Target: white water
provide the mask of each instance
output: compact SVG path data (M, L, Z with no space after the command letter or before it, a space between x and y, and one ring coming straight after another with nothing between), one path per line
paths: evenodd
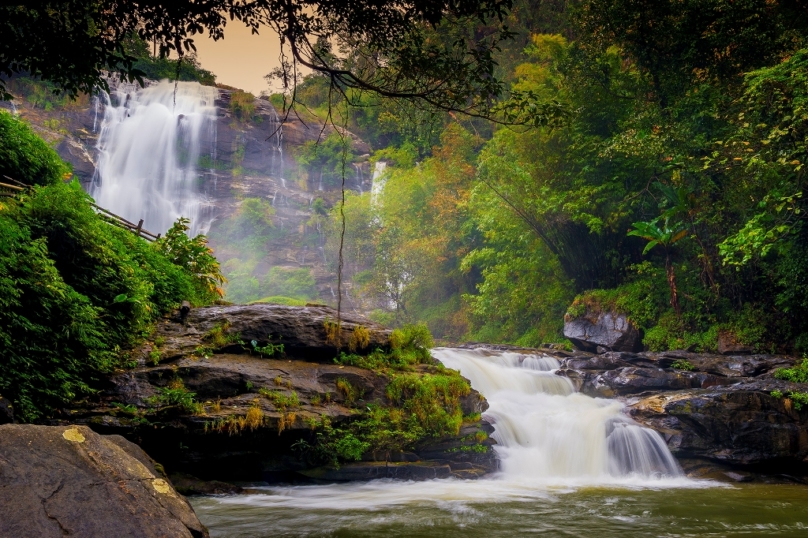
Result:
M388 177L384 174L387 166L387 163L383 161L377 161L374 165L372 173L371 196L370 198L371 206L378 206Z
M275 486L255 488L252 494L199 499L194 504L204 523L220 527L215 536L270 536L286 521L285 535L319 535L338 528L378 529L378 534L368 530L367 536L382 535L391 529L400 529L399 536L443 536L443 530L429 530L442 518L449 517L460 532L451 536L465 536L468 514L476 527L483 530L504 505L532 533L543 533L536 529L555 529L555 535L588 536L612 516L617 499L638 490L695 489L722 486L712 481L686 479L657 433L637 425L621 413L622 403L610 400L594 399L575 392L569 380L554 373L559 364L553 357L505 352L440 348L432 351L435 357L449 367L459 369L486 398L490 406L484 416L494 422L497 453L501 460L501 471L490 478L475 480L442 479L416 482L385 479L359 483L302 486ZM578 532L567 532L571 523L564 520L575 506L561 509L558 517L545 513L548 506L566 502L562 496L579 491L596 498L586 504L577 524ZM513 502L524 503L525 508L514 508Z
M433 355L448 367L459 370L487 400L490 406L484 415L496 428L492 436L497 442L495 449L500 460L502 478L509 481L535 484L576 482L605 483L626 479L645 481L682 477L682 472L662 439L656 432L638 425L621 412L623 404L615 400L597 399L576 393L572 384L567 378L554 374L560 363L551 356L495 351L440 348L433 350Z
M205 154L215 159L216 113L215 102L218 90L193 82L180 82L175 89L175 83L164 81L144 89L122 83L110 95L102 94L106 106L100 128L98 163L90 192L98 204L135 223L144 218L144 228L156 233L164 233L180 215L191 219L191 234L205 233L210 225L205 197L200 187L199 158Z

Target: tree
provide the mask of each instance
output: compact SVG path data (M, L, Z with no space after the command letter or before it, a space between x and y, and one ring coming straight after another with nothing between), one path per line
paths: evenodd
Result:
M108 87L102 73L108 70L132 81L144 76L123 44L132 33L159 49L161 58L173 52L182 56L195 50L194 36L205 33L215 39L223 39L228 19L248 26L254 33L272 29L281 37L281 66L277 74L293 89L301 66L327 76L332 89L340 92L350 87L387 97L418 100L432 107L487 116L505 87L494 74L496 64L492 57L500 42L512 35L502 21L514 0L362 0L355 2L335 2L328 0L199 0L191 1L141 0L124 2L116 0L34 0L0 8L0 77L24 72L51 81L68 93L89 92ZM4 81L0 80L0 97L9 98Z

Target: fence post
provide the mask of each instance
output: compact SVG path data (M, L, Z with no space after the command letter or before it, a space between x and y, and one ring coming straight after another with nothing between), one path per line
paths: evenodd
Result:
M141 231L144 221L143 219L140 219L135 232L138 237L140 237L141 233Z

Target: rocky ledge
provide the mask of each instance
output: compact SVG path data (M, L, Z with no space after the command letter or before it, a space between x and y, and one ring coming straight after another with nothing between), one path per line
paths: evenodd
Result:
M314 442L325 421L335 427L352 422L371 406L392 407L385 390L390 380L385 372L335 363L337 333L344 349L350 345L358 351L389 347L390 331L359 317L344 315L338 332L335 310L322 306L292 307L264 304L244 306L220 306L196 309L162 321L149 341L132 355L138 366L109 376L106 388L98 396L65 410L56 424L85 424L100 433L119 434L139 445L177 477L185 492L229 491L227 484L207 485L193 479L231 481L355 480L382 477L417 479L452 476L472 479L497 469L490 434L492 427L478 418L488 405L475 391L459 399L464 417L473 417L464 422L457 436L426 439L407 453L394 450L365 453L360 462L318 467L302 452ZM407 371L423 375L439 372L439 364L418 364Z
M103 536L154 538L167 536L200 538L208 536L208 532L199 521L187 501L176 491L157 465L139 447L119 436L102 436L83 426L56 427L8 424L0 426L0 505L2 509L0 520L0 536L22 538L45 538L69 535L90 537Z
M775 379L773 375L777 368L794 366L795 358L772 355L715 355L677 351L658 353L608 352L596 355L579 351L569 353L545 350L561 359L561 367L557 373L570 379L581 392L594 397L617 398L627 403L627 413L637 421L661 433L672 452L692 475L698 476L721 469L730 470L728 476L746 480L749 472L797 477L808 477L808 410L779 395L806 389L803 385Z

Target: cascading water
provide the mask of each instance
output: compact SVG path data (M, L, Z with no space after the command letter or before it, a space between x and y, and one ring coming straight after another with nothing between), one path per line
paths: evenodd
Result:
M372 173L371 196L370 198L371 206L378 206L387 178L384 174L386 169L387 163L383 161L377 161L374 165Z
M199 160L205 154L215 160L216 109L214 103L218 94L215 88L189 82L175 83L163 81L143 89L131 84L119 84L111 95L101 94L106 103L98 143L99 157L90 192L98 204L134 222L144 218L144 227L156 233L164 233L180 215L191 219L191 234L205 233L210 225L204 195L200 187Z
M364 179L362 171L362 165L357 163L353 164L355 171L355 179L356 185L360 195L364 194L363 187L363 183Z
M283 179L284 167L283 142L283 124L274 106L270 106L270 122L269 129L270 135L269 139L271 155L270 176L281 179L282 185L285 190L286 182L284 177Z
M438 348L432 354L446 366L460 371L487 400L490 406L484 415L494 424L495 432L492 436L498 443L496 448L504 479L537 483L569 479L579 479L598 482L623 477L657 478L661 477L674 478L683 475L677 463L658 434L637 424L620 412L623 406L619 401L592 398L576 392L570 380L553 373L561 364L551 356L498 351Z

